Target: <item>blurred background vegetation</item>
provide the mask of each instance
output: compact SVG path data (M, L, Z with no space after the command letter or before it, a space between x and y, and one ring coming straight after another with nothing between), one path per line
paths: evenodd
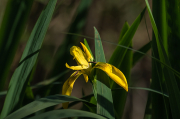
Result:
M40 82L50 78L56 76L66 70L65 63L67 62L70 64L72 57L69 52L70 47L73 45L80 45L78 41L82 41L87 36L86 38L88 42L94 55L94 39L90 39L94 37L94 31L93 27L96 27L101 37L103 45L106 58L106 61L108 61L114 50L118 42L120 33L123 25L126 21L131 25L135 19L140 13L146 5L145 4L144 0L87 0L58 0L54 14L51 21L40 52L32 80L30 85L34 85ZM7 79L4 87L1 91L8 90L9 81L15 69L18 65L20 59L30 34L41 12L44 8L48 0L34 0L30 13L28 17L27 22L25 22L25 30L18 44L17 49L15 56L12 61ZM124 112L123 117L125 119L140 119L144 118L145 110L148 97L148 91L142 90L129 89L128 98L127 98ZM131 72L131 80L129 86L138 87L150 87L151 69L151 58L145 56L134 66ZM151 39L152 33L150 21L146 10L144 17L133 38L132 46L134 49L138 49L145 45ZM88 95L92 93L92 88L90 83L85 83L85 82L82 76L75 83L72 95L73 96L80 98L84 95ZM61 93L62 84L60 83L45 87L40 90L35 90L34 98L41 98L36 96L39 91L43 93L42 97L50 94L54 94ZM2 18L4 13L7 2L7 0L0 0L0 23L2 22ZM64 82L60 79L67 79L72 72L68 72L63 78L57 79L61 82ZM1 98L0 109L2 109L4 99ZM76 105L70 108L79 108L83 105L81 103L80 105ZM78 34L85 36L83 37L77 36ZM77 35L67 34L68 33L73 33ZM152 55L149 51L147 55ZM14 19L11 19L13 23ZM150 37L149 40L148 33ZM27 102L23 102L26 104Z

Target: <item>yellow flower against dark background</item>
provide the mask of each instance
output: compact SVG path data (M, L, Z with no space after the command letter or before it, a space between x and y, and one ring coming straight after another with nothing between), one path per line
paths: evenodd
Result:
M125 89L127 92L128 90L128 86L126 78L122 72L114 66L110 64L101 62L97 62L94 67L93 65L92 67L93 59L93 58L91 54L84 44L80 42L84 51L84 52L82 51L80 47L76 46L72 46L70 50L70 53L76 61L78 65L79 66L69 66L66 62L66 67L73 70L76 70L66 81L63 86L62 91L62 95L66 95L70 96L72 92L73 86L77 78L78 78L82 73L84 77L86 82L88 82L88 76L90 76L92 69L97 68L102 70L113 80L119 85ZM68 104L70 103L63 103L63 108L68 108Z

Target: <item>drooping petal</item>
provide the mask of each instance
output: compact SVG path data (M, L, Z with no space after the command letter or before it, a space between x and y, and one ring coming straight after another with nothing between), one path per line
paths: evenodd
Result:
M66 81L63 85L62 91L62 95L66 95L70 96L72 92L73 86L76 80L76 79L83 73L79 71L75 71ZM64 109L68 108L68 104L70 103L66 102L68 103L63 103L62 105Z
M74 58L79 65L88 67L89 66L88 63L87 59L85 57L84 52L81 50L82 49L76 46L72 46L70 49L70 53Z
M65 66L70 69L75 70L81 70L89 68L85 65L73 66L69 66L66 62Z
M88 62L93 61L93 58L91 54L85 45L81 42L80 42L84 51L86 55L86 60L87 58Z
M126 78L124 75L119 69L112 65L107 63L98 62L93 68L97 68L103 70L105 72L106 72L107 75L119 85L122 87L127 91L128 91L128 86Z
M84 74L83 75L86 82L87 84L88 80L88 75Z

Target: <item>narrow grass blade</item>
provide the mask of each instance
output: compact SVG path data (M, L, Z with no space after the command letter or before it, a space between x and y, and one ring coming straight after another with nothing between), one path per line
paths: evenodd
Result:
M114 107L116 113L116 117L117 119L121 119L123 113L126 100L127 94L128 93L124 90L117 90L112 92L113 97ZM131 50L127 50L126 54L125 54L123 59L121 65L118 64L118 61L115 66L119 66L120 67L116 67L118 68L123 72L126 77L127 80L131 79L130 78L130 74L132 62L132 52ZM120 34L119 42L120 44L120 40L121 41L123 37L129 29L129 25L126 21L125 24L123 26L122 30ZM111 81L112 82L111 87L112 88L120 88L120 86L115 83ZM112 63L114 61L112 60L108 63ZM115 57L116 56L112 56L115 55L114 53L111 57ZM126 68L123 67L125 66ZM113 64L115 64L114 62ZM129 84L129 81L128 82Z
M26 88L28 81L28 77L36 61L38 54L35 55L21 63L21 64L15 71L12 77L10 82L9 87L3 108L0 119L6 118L5 117L20 106L17 104L20 103L24 94L24 92L23 88ZM20 62L24 60L27 56L35 52L40 49L42 43L44 38L50 21L56 4L57 0L50 0L46 8L41 14L32 32L28 41L25 49L21 58Z
M137 62L145 55L135 52L133 55L133 67L136 63ZM149 51L151 47L151 43L153 43L151 41L149 42L138 50L138 51L143 52L145 53Z
M141 90L145 90L155 93L162 95L166 97L168 97L170 96L160 91L155 90L150 88L142 87L128 87L128 89L131 89L135 90L133 89ZM119 90L123 90L123 88L115 88L117 89L112 89L112 91Z
M89 118L102 119L108 119L104 117L90 112L78 110L71 109L67 109L65 110L57 110L51 111L41 114L40 115L29 118L30 119L43 119L41 118L46 119L55 119L59 118L57 119L61 119L64 118L62 119L69 117L84 117L88 118L89 116Z
M96 74L93 86L94 86L94 91L95 89L97 94L94 94L97 99L97 114L99 114L111 119L114 119L114 114L113 105L112 94L110 88L109 88L105 85L109 85L109 81L108 77L105 73L100 70L96 70ZM102 44L100 36L97 30L95 29L97 28L94 28L95 32L95 50L96 62L106 62L106 61Z
M142 19L144 15L146 8L144 8L144 9L141 13L136 19L131 26L128 31L127 31L119 42L118 44L121 45L128 47L130 46L132 39ZM127 51L127 49L120 47L116 47L115 51L114 51L112 56L111 57L109 61L109 63L115 66L118 67L121 65L123 58ZM117 66L117 62L118 62L118 66Z
M103 48L100 36L96 28L94 26L95 36L95 61L98 62L106 62L106 61ZM97 79L100 75L100 77L98 80L105 84L105 85L109 87L110 83L109 85L109 80L107 79L109 79L107 75L102 71L100 70L96 70L97 72L95 73L99 74L98 76L97 74Z
M117 42L121 42L120 41L124 36L129 29L130 26L129 26L128 22L125 22L123 26L120 34L119 41Z
M170 69L167 68L162 66L162 68L161 66L163 72L166 85L168 91L169 97L170 106L173 118L173 119L177 119L179 118L180 106L180 101L179 103L180 98L180 94L175 77L173 73ZM170 66L171 66L169 61L165 50L161 40L159 36L158 30L155 22L149 5L148 0L145 0L147 7L150 19L153 29L156 39L157 46L159 55L161 61Z
M161 39L167 54L167 28L166 19L165 4L165 0L161 1L157 1L153 0L152 4L153 8L152 9L154 20L155 20L159 35L160 37L161 35ZM169 101L166 101L165 97L164 96L153 93L152 93L150 97L152 101L152 104L150 104L152 108L152 117L155 119L163 118L164 119L168 119L169 117L168 115L170 111L168 105L169 107ZM164 75L161 66L162 65L158 63L153 60L152 61L152 81L151 86L153 89L160 90L163 92L166 90ZM158 58L156 59L160 59L159 55L158 48L155 36L153 32L152 41L152 56ZM150 107L149 105L148 107Z
M37 100L32 102L25 106L19 109L11 114L4 119L13 119L11 118L19 119L23 118L38 111L46 108L49 107L59 104L66 102L73 101L81 101L87 103L89 103L85 100L81 99L75 97L63 95L52 95L54 96L50 96L43 98Z
M28 16L29 16L32 5L34 0L5 0L7 1L7 5L5 11L2 22L0 26L0 91L2 91L7 78L9 73L10 67L14 58L19 42L25 30L25 25L27 21Z
M116 47L115 51L114 51L112 56L111 57L109 61L109 63L115 66L123 72L126 77L128 84L129 82L131 69L132 67L132 59L133 57L132 50L129 50L122 47ZM139 16L138 16L131 26L130 28L128 24L129 23L125 23L125 26L124 24L123 29L120 36L118 45L121 45L127 47L132 47L132 39L143 17L146 9L145 7ZM122 91L114 91L113 94L114 107L117 113L116 115L119 116L115 118L121 119L123 114L125 104L127 95L127 92L124 90L120 90ZM114 81L110 80L111 84L111 89L120 87Z

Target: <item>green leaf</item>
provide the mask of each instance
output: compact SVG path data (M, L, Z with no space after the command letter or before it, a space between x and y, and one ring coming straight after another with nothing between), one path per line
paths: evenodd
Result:
M90 112L78 110L71 109L68 109L64 110L56 110L47 112L30 118L28 119L59 119L69 117L86 117L100 119L108 119L104 117Z
M121 45L128 47L129 47L132 41L132 39L142 19L142 18L144 15L146 8L144 8L144 9L139 16L138 16L129 29L123 36L121 40L120 40L118 44ZM116 47L115 51L114 51L112 56L111 57L109 61L109 63L117 67L121 67L120 66L125 55L127 51L127 48L119 47L120 46Z
M144 55L137 52L136 51L133 55L133 67L136 63L136 62L140 60ZM143 52L145 53L149 51L151 47L151 41L149 42L139 49L138 51Z
M129 26L128 22L125 22L123 26L120 34L119 41L118 41L119 43L128 30L130 26Z
M94 26L95 36L95 58L96 60L94 61L99 62L106 62L106 61L103 48L100 36L96 28ZM96 72L96 74L100 74L96 76L98 77L96 78L100 78L98 80L105 84L105 85L109 87L109 79L107 75L102 71L97 69Z
M95 38L95 50L96 62L106 62L106 61L103 48L100 36L96 28L94 26Z
M127 48L117 46L111 57L109 61L109 63L113 65L119 69L123 72L126 78L128 83L129 83L131 69L132 67L132 59L133 57L132 50L128 50ZM120 45L130 48L128 47L132 47L132 39L143 17L146 9L145 7L144 9L141 13L135 20L131 26L130 29L128 23L126 22L123 27L120 36L119 40L118 45ZM116 118L121 119L123 114L125 104L127 95L127 93L125 90L121 90L119 91L115 91L112 93L113 95L114 109L115 107L116 112L119 112L116 114ZM120 87L120 86L116 84L113 80L110 80L110 83L111 89ZM125 67L127 68L124 68Z
M56 4L57 0L50 0L46 8L41 14L31 34L24 51L20 61L20 62L22 63L19 66L15 71L12 77L10 82L9 87L5 101L1 115L0 119L1 118L2 119L17 108L19 107L18 103L20 103L24 94L24 92L23 88L26 88L28 81L28 77L36 61L38 54L38 53L34 55L25 61L24 60L26 57L35 52L39 50L43 41L44 38L50 21ZM22 61L24 61L25 62L21 62Z
M90 103L85 100L80 99L75 97L63 95L52 95L54 96L50 96L43 98L37 100L32 102L16 111L11 114L4 119L13 119L11 118L19 119L23 118L38 111L46 108L52 106L62 103L72 101L80 101L84 102L88 104L88 103Z
M116 113L115 114L117 119L121 119L123 113L126 100L127 96L127 92L124 90L117 90L112 92L113 97L114 107ZM116 68L118 68L123 72L126 77L127 81L128 79L129 81L131 68L132 62L132 52L131 50L127 50L126 54L125 54L123 59L122 61L122 65L119 65L117 62L115 66L120 66ZM125 35L129 28L129 25L126 21L125 24L123 26L122 30L120 34L119 42L119 44L122 39L124 35ZM112 82L111 87L114 88L119 88L120 86L115 83L113 82L115 81L110 81ZM114 57L116 56L112 56L110 57ZM114 61L112 60L111 60L112 62ZM123 67L125 66L126 68ZM113 55L115 55L114 53ZM110 61L109 63L111 63Z
M111 119L114 119L114 116L113 103L111 90L105 85L109 85L109 81L108 77L105 73L98 69L97 68L95 78L93 82L94 92L96 94L94 94L97 100L97 114L99 114ZM95 32L95 50L96 62L106 62L106 61L102 44L100 36L96 28L94 28Z
M161 65L161 69L162 69L165 81L169 96L169 100L172 114L173 118L173 119L177 119L179 118L180 106L180 101L179 103L180 98L180 94L175 77L172 71L166 67L162 66ZM159 55L160 61L161 61L166 64L170 66L171 66L169 61L165 50L162 42L160 38L156 24L154 19L149 5L148 0L145 0L147 7L150 19L153 29L155 36Z
M167 52L167 28L166 19L165 6L165 2L166 0L161 1L157 1L153 0L153 5L152 3L153 9L153 16L156 21L155 20L158 30L159 37L160 36L162 36L161 39L165 49ZM155 119L163 118L164 119L168 119L168 113L170 113L169 103L168 102L170 101L166 101L165 97L164 96L153 93L152 93L148 100L152 100L152 104L150 103L148 104L153 106L151 106L152 110L152 117ZM163 92L166 90L166 86L165 85L163 72L161 66L162 65L158 63L153 60L152 61L152 81L151 86L153 89L160 90ZM160 59L158 51L158 48L155 36L153 32L152 41L152 56L158 59ZM150 110L150 106L147 105L147 106L149 109L147 110ZM151 101L147 101L149 102Z
M25 26L29 16L32 5L34 0L6 0L7 2L6 8L5 11L0 28L0 90L1 92L4 88L7 77L8 77L10 68L16 52L19 44L19 42L25 30Z

